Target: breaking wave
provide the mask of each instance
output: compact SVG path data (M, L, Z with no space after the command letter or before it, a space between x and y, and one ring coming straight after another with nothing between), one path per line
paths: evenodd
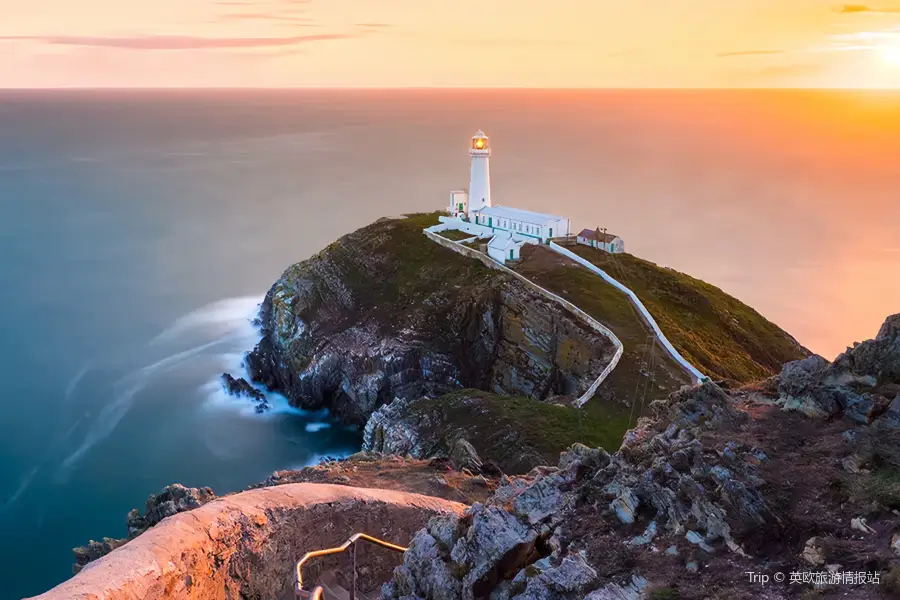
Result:
M258 313L261 297L238 297L209 304L178 319L150 342L150 347L158 347L164 344L172 346L178 345L185 346L185 342L215 336L212 340L170 354L148 365L133 371L116 381L112 386L113 401L104 406L90 425L80 445L62 461L58 475L58 480L66 480L69 471L98 443L110 436L130 410L139 394L160 375L180 367L216 347L222 347L224 352L218 356L231 362L235 356L242 357L242 354L233 354L238 350L248 350L256 343L259 333L252 323ZM65 391L66 399L70 398L90 368L85 367L69 382Z

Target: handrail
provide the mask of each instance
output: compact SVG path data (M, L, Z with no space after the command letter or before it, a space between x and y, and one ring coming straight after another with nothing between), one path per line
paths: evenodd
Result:
M306 592L302 590L298 590L297 596L305 600L325 600L324 593L324 588L321 586L317 586L310 592Z
M345 551L358 541L362 540L387 549L405 554L408 548L393 544L363 533L357 533L352 536L343 544L337 547L307 552L296 564L296 588L298 596L303 590L302 566L311 559L341 553ZM319 586L313 590L310 600L320 600L322 597L322 588ZM354 566L354 576L355 574L355 564Z

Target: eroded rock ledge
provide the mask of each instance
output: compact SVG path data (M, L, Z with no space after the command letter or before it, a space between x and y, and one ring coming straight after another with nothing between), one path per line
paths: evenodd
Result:
M294 563L308 550L338 545L360 530L404 545L435 514L460 514L466 506L450 501L410 493L323 484L291 484L253 490L214 500L198 508L169 517L134 540L89 565L73 578L37 598L41 600L153 600L157 599L290 598ZM375 551L365 554L367 570L360 589L377 587L400 560L397 555ZM333 558L311 566L311 578L319 569L339 567L341 558Z

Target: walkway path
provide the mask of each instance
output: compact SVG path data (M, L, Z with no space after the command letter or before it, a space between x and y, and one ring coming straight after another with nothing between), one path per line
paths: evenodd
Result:
M704 374L681 355L668 340L649 311L640 300L634 292L613 278L604 271L589 261L569 250L551 241L549 245L551 249L583 266L598 275L611 285L626 294L648 324L652 329L661 345L673 359L687 371L695 382L701 382L708 379Z
M616 349L615 354L608 365L582 396L575 400L575 406L581 407L594 396L600 386L615 369L623 355L624 347L621 341L610 329L570 302L542 287L520 274L499 263L486 255L473 249L438 235L429 229L422 231L429 239L458 253L478 260L490 268L502 271L516 278L554 302L559 304L583 320L591 327L609 339Z

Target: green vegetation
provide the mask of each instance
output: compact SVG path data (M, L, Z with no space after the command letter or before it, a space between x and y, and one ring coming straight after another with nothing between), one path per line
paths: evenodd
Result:
M668 339L685 358L711 377L746 383L763 379L779 371L783 363L805 357L810 353L788 334L750 307L714 286L684 274L626 254L614 255L584 246L576 246L573 251L592 262L635 292L653 316Z
M628 425L628 413L608 404L598 403L589 410L585 407L579 424L579 411L572 407L556 405L523 397L501 396L481 391L468 389L449 393L439 398L418 400L409 407L409 414L424 422L435 423L434 429L420 428L420 436L448 449L461 437L467 439L485 460L491 460L507 473L523 473L538 465L558 463L559 453L578 441L592 447L602 447L611 452L617 451Z
M657 588L651 591L648 596L649 600L680 600L681 596L677 589L670 587L663 587L661 588Z
M868 512L877 512L895 510L900 510L900 470L892 467L877 468L872 473L864 473L854 476L848 483L850 501Z
M447 230L436 233L440 236L453 241L459 241L467 239L474 237L473 234L457 230Z
M354 311L342 311L343 318L358 324L371 318L386 327L402 327L414 324L430 331L443 326L442 320L434 318L437 301L451 303L453 294L460 301L477 293L479 287L497 274L479 262L463 256L428 239L422 230L438 223L439 213L406 215L397 219L381 219L341 238L327 247L319 254L334 271L327 274L331 281L338 280L353 298L365 298L365 303L357 305ZM320 310L345 303L348 299L321 297L305 306L299 317L310 323ZM322 280L323 274L316 272L304 276ZM307 269L306 263L299 263L294 269ZM318 290L330 289L323 280ZM346 323L334 322L335 328L342 328ZM301 280L300 272L290 278Z
M690 378L678 364L658 345L627 297L594 274L544 247L526 246L522 252L523 261L515 268L531 280L571 302L611 329L624 345L624 352L619 364L598 392L597 396L586 404L585 410L591 410L610 401L631 406L632 401L647 405L652 400L665 397L690 382ZM639 407L635 412L635 417L639 416Z

